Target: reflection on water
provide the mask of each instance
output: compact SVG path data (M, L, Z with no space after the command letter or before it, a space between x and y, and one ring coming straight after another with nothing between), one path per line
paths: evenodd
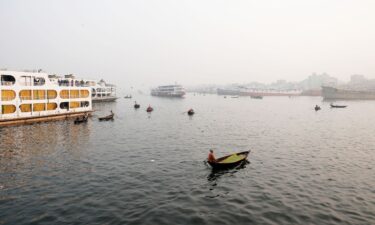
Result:
M133 109L133 101L122 99L112 103L96 104L94 116L85 124L74 125L73 121L61 121L24 126L0 128L0 224L221 224L375 224L374 162L375 104L369 101L342 102L349 107L341 110L329 110L329 102L322 102L320 98L288 98L266 97L261 101L248 98L226 99L214 95L198 96L189 95L184 99L169 99L134 95L134 100L141 104L140 110ZM225 155L251 148L250 162L239 168L225 171L213 171L202 163L210 148L215 148L217 154ZM113 122L99 122L97 117L107 115L111 109L116 114ZM192 107L196 113L193 117L182 114ZM150 104L156 109L150 115L146 111L146 107ZM323 108L317 114L313 108L317 103Z

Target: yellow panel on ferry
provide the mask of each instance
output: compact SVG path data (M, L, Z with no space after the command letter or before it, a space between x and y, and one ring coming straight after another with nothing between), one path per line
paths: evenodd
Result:
M57 104L55 103L47 103L47 110L55 110L57 108Z
M79 93L80 95L79 90L70 90L70 98L79 98L79 96L80 98Z
M57 92L54 90L47 90L47 98L50 99L55 99L57 96Z
M79 108L80 106L80 102L70 102L70 108Z
M4 101L10 101L14 99L15 99L16 95L16 93L12 90L1 90L1 100Z
M34 104L33 105L33 111L36 112L41 111L45 111L45 103L36 103Z
M36 100L45 99L45 90L33 90L33 99Z
M89 91L87 90L80 90L80 96L81 98L85 98L89 97Z
M69 90L61 90L60 93L60 97L63 99L69 99Z
M31 104L21 104L20 107L21 112L31 112Z
M32 94L31 90L21 90L19 94L21 100L31 100L32 98L32 96L31 98Z
M16 110L16 106L12 105L2 105L2 114L11 114L15 112Z

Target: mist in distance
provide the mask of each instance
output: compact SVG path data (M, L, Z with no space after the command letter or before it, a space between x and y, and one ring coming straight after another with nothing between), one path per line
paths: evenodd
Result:
M324 72L346 82L352 74L362 74L369 78L375 78L375 1L369 0L358 1L352 0L320 0L310 1L292 0L278 1L274 0L254 1L105 1L79 0L58 1L38 0L33 1L3 0L0 3L0 28L2 32L0 36L0 68L7 68L11 70L36 69L41 68L49 73L66 74L72 73L83 78L104 79L121 87L137 86L141 88L178 82L183 85L241 83L255 81L268 83L281 79L292 81L301 81L314 72L320 73Z

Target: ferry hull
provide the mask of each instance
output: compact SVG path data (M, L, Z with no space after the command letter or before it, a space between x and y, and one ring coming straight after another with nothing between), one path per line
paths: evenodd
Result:
M333 99L352 100L375 100L375 92L363 91L346 90L334 88L332 87L322 87L322 95L324 99Z
M150 95L160 97L167 97L178 98L182 98L185 94L186 93L176 94L171 94L157 93L153 93Z
M27 125L41 122L56 121L63 120L80 117L85 115L87 112L91 117L91 115L93 111L88 111L84 112L75 112L59 114L44 116L30 117L26 117L10 119L4 119L0 121L0 127L9 126L23 125Z
M117 100L117 97L108 97L104 98L93 98L92 101L93 103L106 102L112 102Z
M270 92L264 91L247 91L233 90L227 89L229 90L223 89L218 89L217 92L218 95L230 95L249 96L297 96L301 95L301 92L274 92L268 91Z

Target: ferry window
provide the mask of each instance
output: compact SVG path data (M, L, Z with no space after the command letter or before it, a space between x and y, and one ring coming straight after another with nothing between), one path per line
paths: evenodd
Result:
M61 103L60 104L60 109L69 109L69 102L63 102Z
M31 112L31 104L22 104L18 107L20 107L21 112Z
M45 90L33 90L33 98L34 100L38 100L45 99L46 95L45 97Z
M21 90L19 94L20 99L23 100L31 100L32 92L31 90Z
M16 93L12 90L1 90L1 100L4 101L9 101L15 99L16 95Z
M33 105L33 111L36 112L41 111L45 111L45 103L36 103L34 104Z
M26 86L32 86L33 84L33 80L31 76L21 76L19 82L21 85Z
M92 89L92 97L95 97L96 93L96 91L93 87Z
M61 90L60 93L60 97L64 99L68 99L69 97L69 90Z
M80 96L81 98L85 98L89 97L89 91L87 90L80 90Z
M57 104L55 103L47 103L47 110L55 110L57 108Z
M81 103L81 107L88 107L89 106L89 102L88 101L84 101L82 102Z
M50 99L55 99L57 96L57 92L54 90L47 90L47 98Z
M70 102L70 108L79 108L80 106L80 102Z
M2 114L11 114L15 112L16 110L16 106L12 105L2 105Z
M70 90L70 98L79 98L79 90Z
M11 86L12 85L15 83L15 78L13 76L9 75L1 75L1 85L7 86Z
M41 86L45 84L45 79L41 77L35 77L34 80L34 86Z

